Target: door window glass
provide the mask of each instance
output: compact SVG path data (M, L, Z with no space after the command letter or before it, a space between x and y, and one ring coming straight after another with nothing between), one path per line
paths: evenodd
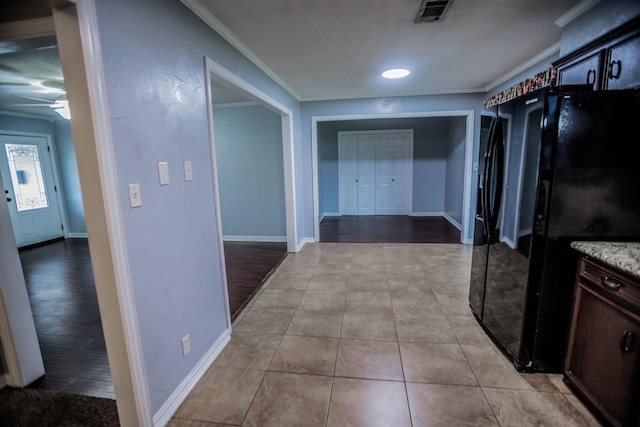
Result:
M25 144L5 144L5 146L16 203L17 211L23 211L44 208L49 206L47 198L40 159L40 153L37 145Z

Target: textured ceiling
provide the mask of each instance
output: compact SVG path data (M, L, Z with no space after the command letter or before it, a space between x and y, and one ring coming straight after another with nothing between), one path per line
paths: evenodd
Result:
M298 95L304 100L457 92L485 91L489 85L560 41L561 29L553 22L578 4L581 0L454 0L443 19L434 23L413 23L421 4L420 0L268 0L183 0L187 5L191 2L203 6ZM386 68L410 68L411 76L400 80L385 80L379 76Z
M186 4L203 6L283 82L304 100L484 91L505 75L560 41L561 29L553 22L578 4L581 0L454 0L443 19L435 23L414 24L421 0L268 0L181 0ZM0 109L58 118L57 114L45 105L64 98L63 82L54 36L37 39L0 43ZM381 71L392 67L407 67L413 72L408 78L397 80L387 80L380 77ZM222 103L234 101L231 93L225 91L217 101ZM41 104L45 106L27 107L26 104Z

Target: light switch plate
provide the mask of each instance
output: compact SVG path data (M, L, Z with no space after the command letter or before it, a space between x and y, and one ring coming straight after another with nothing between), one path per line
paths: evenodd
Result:
M192 163L191 161L184 161L184 180L188 182L193 180L193 176Z
M170 183L169 172L168 162L158 162L158 169L159 173L160 185L167 185Z
M188 333L187 335L182 338L181 340L183 356L186 356L191 350L190 341L190 337Z
M141 195L140 188L140 184L138 183L130 183L129 186L129 195L130 207L132 208L141 207L142 205Z

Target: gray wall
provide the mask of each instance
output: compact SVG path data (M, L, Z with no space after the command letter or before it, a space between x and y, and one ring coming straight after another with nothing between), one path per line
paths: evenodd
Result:
M283 161L282 121L279 115L262 106L248 106L250 107L214 108L214 129L220 196L223 236L264 236L279 237L282 241L286 241L286 220Z
M217 240L220 230L216 229L205 91L203 56L208 56L293 111L294 124L298 122L298 103L247 59L241 55L180 2L172 0L97 0L96 7L110 113L113 145L121 193L120 198L133 291L152 410L157 412L226 329L224 292ZM141 183L142 208L128 208L127 185L133 182ZM168 186L159 186L157 161L168 161L171 181ZM182 168L183 160L193 161L193 182L184 182ZM191 339L191 351L186 357L182 356L180 341L188 333ZM294 127L294 139L299 142L299 128Z
M61 191L67 218L68 232L84 234L86 230L84 219L84 211L80 191L80 187L74 148L71 136L69 122L63 119L57 120L39 119L5 115L0 115L0 131L11 131L44 134L49 135L54 146L56 167L59 174Z

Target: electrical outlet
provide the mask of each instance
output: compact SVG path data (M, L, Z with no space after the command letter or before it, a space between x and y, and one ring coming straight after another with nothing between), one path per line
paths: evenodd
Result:
M182 338L181 342L182 344L182 348L183 356L185 356L189 353L191 349L190 342L190 336L187 334L186 336Z

